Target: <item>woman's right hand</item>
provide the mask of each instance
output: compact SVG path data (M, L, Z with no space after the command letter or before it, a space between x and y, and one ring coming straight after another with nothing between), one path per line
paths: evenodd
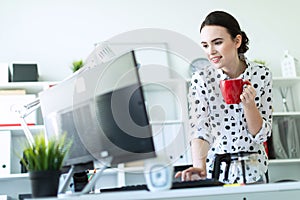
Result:
M181 177L181 180L184 181L190 181L202 179L205 179L207 175L205 167L203 168L193 167L189 167L189 168L182 171L180 171L175 174L175 178L177 178Z

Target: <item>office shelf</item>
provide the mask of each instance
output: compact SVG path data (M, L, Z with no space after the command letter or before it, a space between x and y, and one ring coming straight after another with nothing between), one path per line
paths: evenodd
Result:
M274 112L273 115L274 117L278 117L291 116L300 117L300 112Z
M270 159L269 162L273 164L278 164L293 163L300 163L300 158L296 158L292 159Z
M276 87L290 87L298 83L300 83L300 77L290 77L292 78L286 77L273 77L273 86Z
M11 148L10 152L1 152L10 154L10 162L7 163L8 166L10 166L10 173L12 174L2 175L5 177L1 177L1 180L9 178L14 178L23 177L27 175L20 174L21 169L19 161L20 161L19 156L22 155L22 152L27 140L24 132L20 125L14 126L0 126L0 131L10 131L11 135ZM25 94L33 94L37 97L39 93L58 83L53 81L37 81L35 82L12 82L0 84L0 90L25 90ZM36 115L36 121L34 125L27 126L33 135L38 134L44 131L43 118L42 120L41 110L37 109L35 113L30 113ZM19 124L17 118L15 124Z
M25 179L29 177L29 174L27 173L17 173L19 174L14 174L2 175L0 176L0 180L3 181L15 179Z
M11 131L12 137L17 136L25 136L25 134L21 126L8 126L6 127L0 127L0 131L5 131L7 130ZM28 127L32 134L36 134L41 133L44 129L44 125L32 125L28 126ZM1 135L1 132L0 133Z
M0 126L0 131L5 130L17 131L22 130L22 127L20 126L2 126L1 128ZM28 127L29 129L34 131L35 130L39 130L45 127L43 126L45 125L29 125Z
M57 84L57 82L46 82L38 81L36 82L11 82L4 84L0 84L0 90L13 89L25 89L27 94L36 94L45 89L50 88L48 87Z

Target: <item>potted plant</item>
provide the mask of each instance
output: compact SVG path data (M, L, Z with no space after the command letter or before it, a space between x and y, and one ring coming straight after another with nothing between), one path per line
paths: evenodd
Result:
M66 134L62 134L60 137L54 137L47 140L44 134L39 134L34 137L34 144L28 146L24 149L23 154L23 158L20 159L28 171L31 182L32 192L32 197L39 197L56 196L58 191L59 179L63 162L66 155L71 146L71 142L66 142Z
M81 68L84 64L82 59L80 60L73 61L72 66L72 71L75 72Z

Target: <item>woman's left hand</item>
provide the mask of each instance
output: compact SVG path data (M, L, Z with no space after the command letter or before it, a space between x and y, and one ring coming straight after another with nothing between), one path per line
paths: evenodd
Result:
M251 85L247 85L244 89L241 95L240 96L241 102L243 103L244 107L249 107L255 105L255 102L256 92L253 86Z
M252 85L247 85L249 86L245 87L241 95L240 96L241 101L243 105L244 114L246 119L248 129L249 133L253 135L254 137L261 129L263 124L263 120L260 112L258 108L255 103L256 91Z

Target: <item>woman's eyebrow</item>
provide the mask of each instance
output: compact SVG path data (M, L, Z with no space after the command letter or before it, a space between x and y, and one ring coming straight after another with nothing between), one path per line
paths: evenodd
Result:
M222 40L222 38L216 38L214 39L210 42L214 42L218 40Z
M212 43L218 40L222 40L222 38L216 38L212 40L211 43ZM201 44L207 44L207 42L203 41L202 40Z

